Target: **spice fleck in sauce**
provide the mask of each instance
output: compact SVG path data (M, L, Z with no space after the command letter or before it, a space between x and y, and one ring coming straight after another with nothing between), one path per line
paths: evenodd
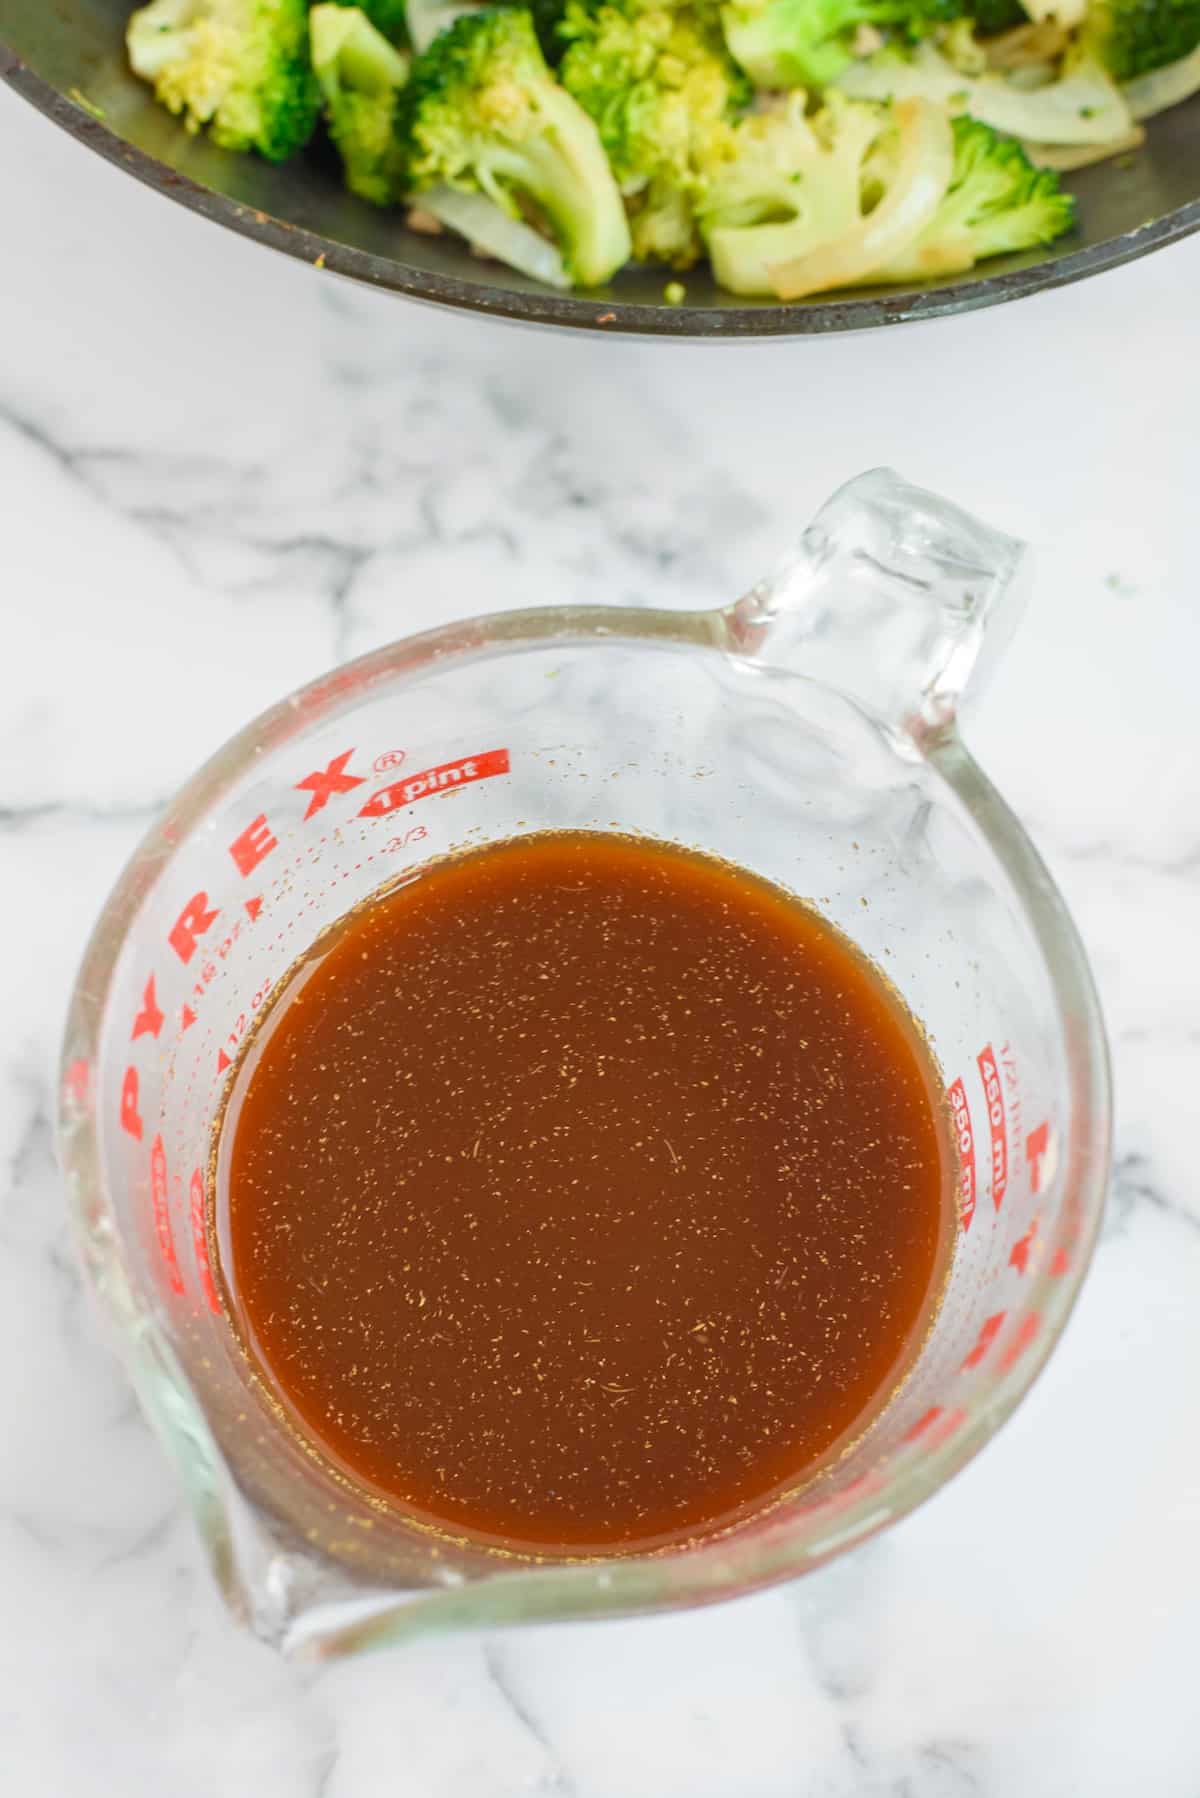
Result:
M243 1337L301 1426L349 1474L425 1520L530 1550L617 1551L705 1533L795 1487L832 1446L857 1434L889 1396L916 1352L938 1298L952 1227L952 1180L931 1057L890 989L846 940L785 892L722 862L659 843L583 831L532 835L448 858L353 913L291 979L252 1045L225 1122L217 1221L222 1277Z

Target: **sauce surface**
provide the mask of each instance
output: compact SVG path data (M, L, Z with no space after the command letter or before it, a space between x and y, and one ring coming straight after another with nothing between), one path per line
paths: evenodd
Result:
M834 1444L853 1438L882 1407L913 1358L938 1302L953 1224L952 1179L932 1057L893 992L844 937L784 891L717 860L655 842L588 832L549 832L449 857L350 914L292 975L249 1045L222 1128L215 1205L220 1274L243 1340L297 1423L343 1471L424 1520L533 1551L612 1552L701 1535L797 1486Z

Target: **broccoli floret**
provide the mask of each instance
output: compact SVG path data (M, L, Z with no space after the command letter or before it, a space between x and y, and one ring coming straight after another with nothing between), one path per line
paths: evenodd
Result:
M334 2L311 7L310 26L313 65L322 91L330 133L339 149L349 190L376 204L385 205L395 200L402 161L394 130L398 94L408 78L409 61L369 21L363 11Z
M691 200L696 170L710 136L750 101L749 86L728 55L713 11L638 0L570 0L560 30L567 47L559 71L561 82L596 122L604 148L629 209L634 251L639 260L659 262L681 269L691 266L702 252Z
M1075 219L1075 200L1061 189L1058 175L1052 170L1034 168L1019 143L964 115L954 121L954 171L950 186L933 218L908 249L873 274L873 281L900 282L966 272L979 260L1051 243L1071 228Z
M127 27L127 50L133 71L152 85L157 98L193 131L210 124L212 138L226 149L257 150L271 161L281 161L308 142L319 112L319 93L309 60L308 8L305 0L153 0L132 14Z
M1124 82L1185 57L1200 45L1200 0L1093 0L1085 21L1083 39L1117 82Z
M409 42L407 18L407 0L327 0L327 2L348 8L355 8L362 11L369 23L393 45L407 47Z
M799 95L781 112L747 118L730 134L728 158L712 167L700 211L716 279L736 292L793 299L830 288L904 282L963 272L984 258L1051 242L1072 226L1075 206L1052 171L1035 169L1019 145L965 116L949 123L943 110L924 100L903 102L894 109L850 103L833 94L824 111L808 122Z
M957 0L735 0L723 8L724 36L735 59L760 88L788 89L800 86L823 88L835 80L853 61L855 34L861 26L895 28L916 36L932 24L951 20L961 10Z
M480 191L513 217L530 214L558 240L570 278L586 286L603 284L629 258L631 242L623 204L592 119L552 78L537 42L531 17L525 8L491 7L459 18L416 60L398 106L397 135L404 159L406 188L413 193L442 183L467 191Z
M806 119L803 95L793 95L781 110L751 114L713 143L696 209L717 284L743 296L776 296L775 270L852 230L861 219L864 170L869 152L888 123L883 108L849 103L836 96L813 120Z

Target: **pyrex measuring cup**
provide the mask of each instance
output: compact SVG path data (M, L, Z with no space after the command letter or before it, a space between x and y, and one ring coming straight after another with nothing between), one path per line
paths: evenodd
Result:
M780 571L730 607L705 613L553 607L492 616L398 642L318 680L251 724L188 784L135 854L97 924L73 996L63 1058L61 1144L69 1190L92 1276L114 1319L141 1398L178 1464L216 1576L230 1603L263 1637L340 1654L433 1627L637 1612L710 1600L801 1573L904 1514L974 1455L1023 1395L1059 1335L1083 1276L1102 1209L1108 1160L1109 1092L1104 1032L1087 966L1071 922L1030 842L958 740L955 706L1013 622L1020 546L885 472L855 480L829 502ZM533 1561L434 1534L349 1483L285 1423L253 1375L223 1314L206 1247L206 1191L213 1127L239 1045L279 979L326 925L389 879L455 847L552 827L641 832L721 854L809 898L883 968L927 1030L942 1070L959 1153L959 1232L945 1301L912 1375L868 1434L793 1499L707 1543L655 1555Z

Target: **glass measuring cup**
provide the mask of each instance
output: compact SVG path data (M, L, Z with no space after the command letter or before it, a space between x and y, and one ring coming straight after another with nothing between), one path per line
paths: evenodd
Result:
M778 572L730 607L700 613L553 607L492 616L400 641L318 680L252 723L189 782L136 852L94 929L72 1000L63 1053L59 1139L85 1255L144 1405L177 1463L218 1583L237 1615L278 1645L340 1655L434 1628L633 1613L713 1600L801 1574L906 1513L973 1456L1019 1401L1059 1336L1084 1273L1103 1207L1109 1152L1109 1081L1102 1020L1077 934L1030 842L959 741L955 709L1011 631L1020 601L1021 546L882 470L835 494ZM723 855L809 898L884 970L926 1029L942 1070L959 1158L959 1231L945 1300L912 1374L871 1430L791 1500L696 1547L584 1561L521 1558L436 1534L351 1484L286 1423L243 1355L223 1311L208 1256L206 1191L212 1135L240 1044L280 979L327 925L384 883L455 847L553 827L642 832Z

